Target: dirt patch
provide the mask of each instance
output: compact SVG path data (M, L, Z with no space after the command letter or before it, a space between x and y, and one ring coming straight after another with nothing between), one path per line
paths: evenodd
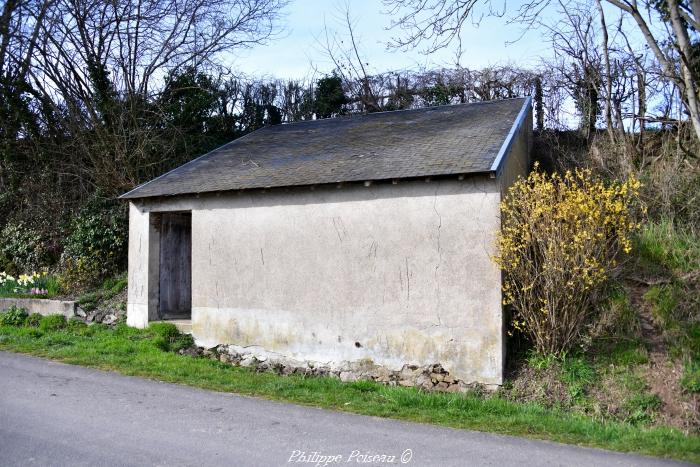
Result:
M673 339L653 318L650 304L643 296L654 284L626 283L629 306L635 317L620 334L608 334L603 341L594 344L587 353L570 355L563 359L547 358L521 358L509 367L505 385L498 391L501 397L521 403L533 402L548 407L555 407L604 419L609 419L647 426L670 426L687 433L700 433L700 395L686 392L681 384L684 369L682 358L672 358L668 343Z
M682 362L669 360L666 355L652 353L645 377L652 393L658 394L662 401L663 405L658 415L658 423L675 427L687 432L700 432L700 399L697 395L685 393L680 383L683 372Z
M658 395L663 403L657 418L659 423L675 427L687 432L692 431L696 432L700 431L700 397L696 394L689 394L684 391L680 383L683 373L683 364L678 359L674 360L669 357L668 349L662 328L654 319L648 302L643 298L651 284L628 284L632 304L639 314L641 325L641 338L649 354L649 362L644 371L644 376L651 392Z

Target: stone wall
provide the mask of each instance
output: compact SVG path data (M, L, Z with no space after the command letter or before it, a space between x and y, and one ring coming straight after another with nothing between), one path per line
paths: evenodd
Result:
M261 349L249 348L233 345L220 345L211 349L196 347L181 350L180 353L196 357L205 357L233 365L252 369L261 372L272 372L282 375L290 375L294 374L308 376L336 378L343 382L369 381L392 386L417 387L424 391L453 392L463 392L482 389L489 390L497 389L497 385L470 384L453 376L440 364L432 364L421 367L407 364L398 370L391 370L376 364L370 360L346 361L331 365L321 362L295 359Z

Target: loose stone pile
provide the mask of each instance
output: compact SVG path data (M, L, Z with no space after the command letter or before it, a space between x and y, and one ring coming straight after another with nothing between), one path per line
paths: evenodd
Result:
M96 310L86 311L78 305L75 311L75 316L81 319L87 323L100 323L110 325L117 323L119 320L119 315L118 311L104 310Z
M356 361L345 361L334 364L298 360L274 353L255 348L226 345L221 345L210 349L195 347L181 350L179 353L205 357L238 366L251 368L259 372L270 371L282 375L299 374L309 376L323 376L337 378L344 382L367 380L393 386L417 387L423 391L464 392L484 389L480 384L469 384L455 378L438 363L421 367L414 365L405 365L399 370L393 370L376 364L368 359Z

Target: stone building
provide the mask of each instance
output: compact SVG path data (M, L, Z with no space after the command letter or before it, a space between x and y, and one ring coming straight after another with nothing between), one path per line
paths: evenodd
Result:
M531 100L515 99L389 112L269 126L246 135L138 187L122 196L130 205L127 323L140 328L155 320L191 320L192 334L199 345L233 344L258 348L295 358L320 362L367 361L395 370L406 364L425 365L439 363L461 381L502 384L505 350L500 271L492 260L499 223L499 204L507 187L528 169L532 132Z

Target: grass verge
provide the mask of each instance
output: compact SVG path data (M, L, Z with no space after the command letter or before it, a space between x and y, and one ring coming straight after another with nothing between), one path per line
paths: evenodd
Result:
M306 378L302 376L280 376L270 373L258 373L208 359L183 356L164 350L163 339L174 339L166 329L138 330L121 324L111 328L101 325L88 326L79 322L62 322L51 317L51 323L19 326L0 326L0 350L19 352L64 362L223 392L229 392L367 415L393 418L450 427L534 438L592 447L700 462L700 436L687 436L674 428L646 428L620 422L600 421L590 417L542 407L537 404L519 404L496 397L486 397L476 394L461 394L423 393L412 388L390 387L364 381L346 384L330 378Z

